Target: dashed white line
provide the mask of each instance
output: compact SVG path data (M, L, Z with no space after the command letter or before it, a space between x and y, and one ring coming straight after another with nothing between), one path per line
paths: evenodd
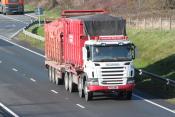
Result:
M32 78L29 79L33 82L36 82L36 80Z
M149 100L135 94L132 95L134 96L149 103L163 109L175 114L175 111L163 106Z
M2 62L3 61L0 61L0 65Z
M13 68L11 69L15 72L17 72L19 71L15 68Z
M54 90L52 90L50 91L56 94L58 94L58 92Z
M11 115L15 117L19 117L19 115L18 115L11 110L3 104L1 103L0 102L0 107L1 107L11 114Z
M80 104L76 104L77 106L83 109L86 108L84 106Z

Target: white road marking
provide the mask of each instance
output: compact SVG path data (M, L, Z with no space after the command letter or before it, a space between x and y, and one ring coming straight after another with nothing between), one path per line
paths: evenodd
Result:
M17 72L19 71L15 68L12 68L13 71Z
M20 32L24 29L23 28L19 30L11 36L10 35L10 39L14 37Z
M32 78L29 79L33 82L36 82L36 80Z
M35 19L39 19L37 18L39 17L31 15L27 14L25 14L26 16L31 17Z
M29 24L25 22L11 17L2 15L0 16L13 20L26 24Z
M15 117L19 117L19 115L18 115L11 110L3 104L1 103L0 102L0 107L2 107L4 109L13 116Z
M175 114L175 111L163 106L149 100L135 94L132 95L142 100L144 100L144 101L156 106L163 109Z
M50 91L56 94L58 94L58 92L54 90L52 90Z
M45 58L45 56L41 54L31 50L22 46L12 42L8 40L5 40L8 39L8 38L1 35L0 36L1 38L0 39L12 44L18 47L28 51L41 57ZM135 94L132 95L134 96L145 101L146 102L147 102L158 107L168 111L172 113L175 113L175 111L172 110L168 108L158 104L149 100ZM3 38L2 39L2 37L3 37ZM53 91L52 90L52 92L53 92ZM78 105L77 104L77 106L78 106ZM4 39L4 38L5 38L5 39Z
M76 104L78 107L79 105L79 107L84 109L85 107L80 104Z
M3 61L0 61L0 65L2 62Z
M15 43L8 40L8 38L1 35L0 34L0 39L5 41L18 47L30 52L39 56L45 58L45 56L41 54L31 50L20 45Z

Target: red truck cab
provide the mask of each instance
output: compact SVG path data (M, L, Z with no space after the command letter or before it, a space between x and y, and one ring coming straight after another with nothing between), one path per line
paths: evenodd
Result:
M24 12L24 0L0 0L0 12L4 14L4 15L9 14L18 13L23 14Z

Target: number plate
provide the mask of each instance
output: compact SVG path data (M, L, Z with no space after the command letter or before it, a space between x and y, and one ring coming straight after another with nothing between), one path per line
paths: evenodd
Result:
M108 89L118 89L118 86L108 86Z

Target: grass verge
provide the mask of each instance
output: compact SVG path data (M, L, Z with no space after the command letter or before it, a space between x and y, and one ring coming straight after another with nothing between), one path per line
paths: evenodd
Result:
M21 43L22 42L27 43L29 47L35 48L39 49L44 50L44 42L30 37L24 34L25 33L21 33L17 35L17 37Z
M158 74L158 75L175 80L175 45L175 39L174 32L175 30L167 30L169 31L162 30L143 30L129 29L128 31L128 35L131 40L135 43L138 49L139 53L139 54L136 60L135 59L135 64L136 68L141 68L152 73ZM163 82L162 82L157 79L152 79L148 77L138 76L137 83L137 88L143 91L158 97L165 99L170 102L174 104L175 104L175 88L170 86L168 86Z

